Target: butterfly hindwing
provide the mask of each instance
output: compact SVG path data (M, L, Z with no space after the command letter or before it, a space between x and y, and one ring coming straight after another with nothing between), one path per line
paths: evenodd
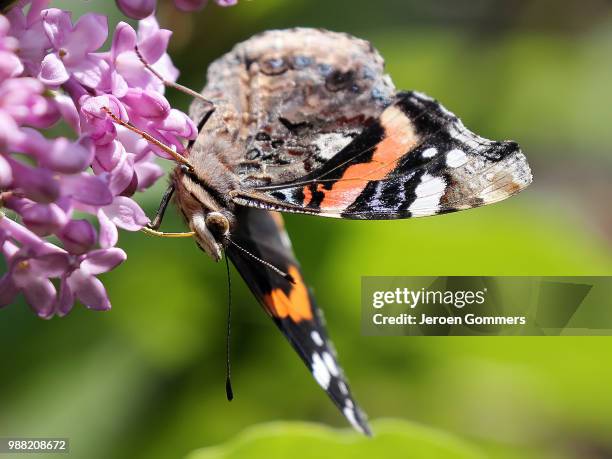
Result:
M273 184L299 178L320 167L362 132L370 123L374 122L392 101L396 90L389 76L384 73L384 61L378 52L366 41L345 34L317 29L297 29L267 31L237 45L232 51L213 63L208 69L208 83L202 95L216 103L216 110L200 131L197 147L214 154L238 176L244 189ZM209 107L200 101L195 101L191 110L193 119L202 120ZM222 148L216 147L220 139L228 143Z
M237 204L294 212L309 213L324 216L357 219L388 219L427 216L481 206L502 200L519 192L531 182L531 171L517 143L491 141L478 136L466 128L459 119L436 101L416 92L398 93L393 104L384 110L377 120L364 129L362 133L315 171L292 181L235 193L234 200Z
M227 254L255 296L306 364L316 381L328 394L350 423L361 432L369 434L370 432L365 416L354 401L342 370L337 362L333 348L326 332L323 319L310 291L304 282L300 268L293 254L290 241L282 223L282 217L278 214L263 210L240 208L237 212L238 227L232 232L232 239L241 247L257 257L288 273L292 277L293 283L255 260L238 247L231 245L227 248Z

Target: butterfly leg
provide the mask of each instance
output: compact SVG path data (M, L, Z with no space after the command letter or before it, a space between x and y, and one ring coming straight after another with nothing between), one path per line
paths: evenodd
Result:
M160 204L156 213L153 219L150 223L146 225L148 229L154 230L158 230L161 225L166 210L175 190L174 184L171 184L166 190L163 195Z
M151 223L147 224L142 230L144 233L152 236L168 238L179 238L194 237L194 232L175 233L161 232L157 230L161 225L165 212L175 190L174 184L171 184L164 193L158 209Z

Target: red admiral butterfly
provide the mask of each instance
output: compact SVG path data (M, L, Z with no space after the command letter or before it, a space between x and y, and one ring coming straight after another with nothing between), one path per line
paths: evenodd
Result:
M390 77L384 73L382 56L367 42L338 32L300 28L281 31L268 31L243 42L209 67L207 86L190 107L191 116L199 125L199 137L188 145L186 158L171 152L181 164L172 174L172 183L148 232L160 235L157 231L170 197L176 192L176 201L199 247L219 262L224 251L270 317L281 330L323 388L352 425L361 432L370 434L366 418L354 401L324 327L324 321L303 279L280 215L276 211L365 220L419 217L457 211L497 202L522 191L533 179L527 161L516 142L486 140L467 130L460 120L436 101L418 92L396 92Z

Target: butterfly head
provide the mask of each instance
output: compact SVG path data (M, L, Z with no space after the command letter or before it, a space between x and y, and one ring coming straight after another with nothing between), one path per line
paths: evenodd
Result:
M211 211L206 214L204 210L200 210L192 215L190 219L190 225L195 233L196 242L200 248L204 250L208 255L216 261L220 261L222 257L222 252L226 244L230 229L230 220L225 214L215 211Z
M223 251L227 245L230 233L235 223L235 215L229 197L229 191L234 185L232 178L228 173L222 174L218 172L225 169L212 157L201 150L200 145L196 143L189 156L192 165L192 169L181 167L176 168L172 177L176 193L176 200L179 208L191 230L195 233L196 244L215 261L221 261Z

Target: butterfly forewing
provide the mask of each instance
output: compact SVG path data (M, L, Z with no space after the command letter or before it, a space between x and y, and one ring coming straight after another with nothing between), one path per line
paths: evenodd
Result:
M524 189L531 181L531 173L525 157L516 143L491 141L478 136L466 128L459 119L436 101L416 92L398 93L393 104L383 111L380 117L366 128L350 143L319 168L311 173L289 182L256 188L251 192L236 193L235 200L239 204L280 210L354 219L390 219L428 216L476 207L506 199Z

